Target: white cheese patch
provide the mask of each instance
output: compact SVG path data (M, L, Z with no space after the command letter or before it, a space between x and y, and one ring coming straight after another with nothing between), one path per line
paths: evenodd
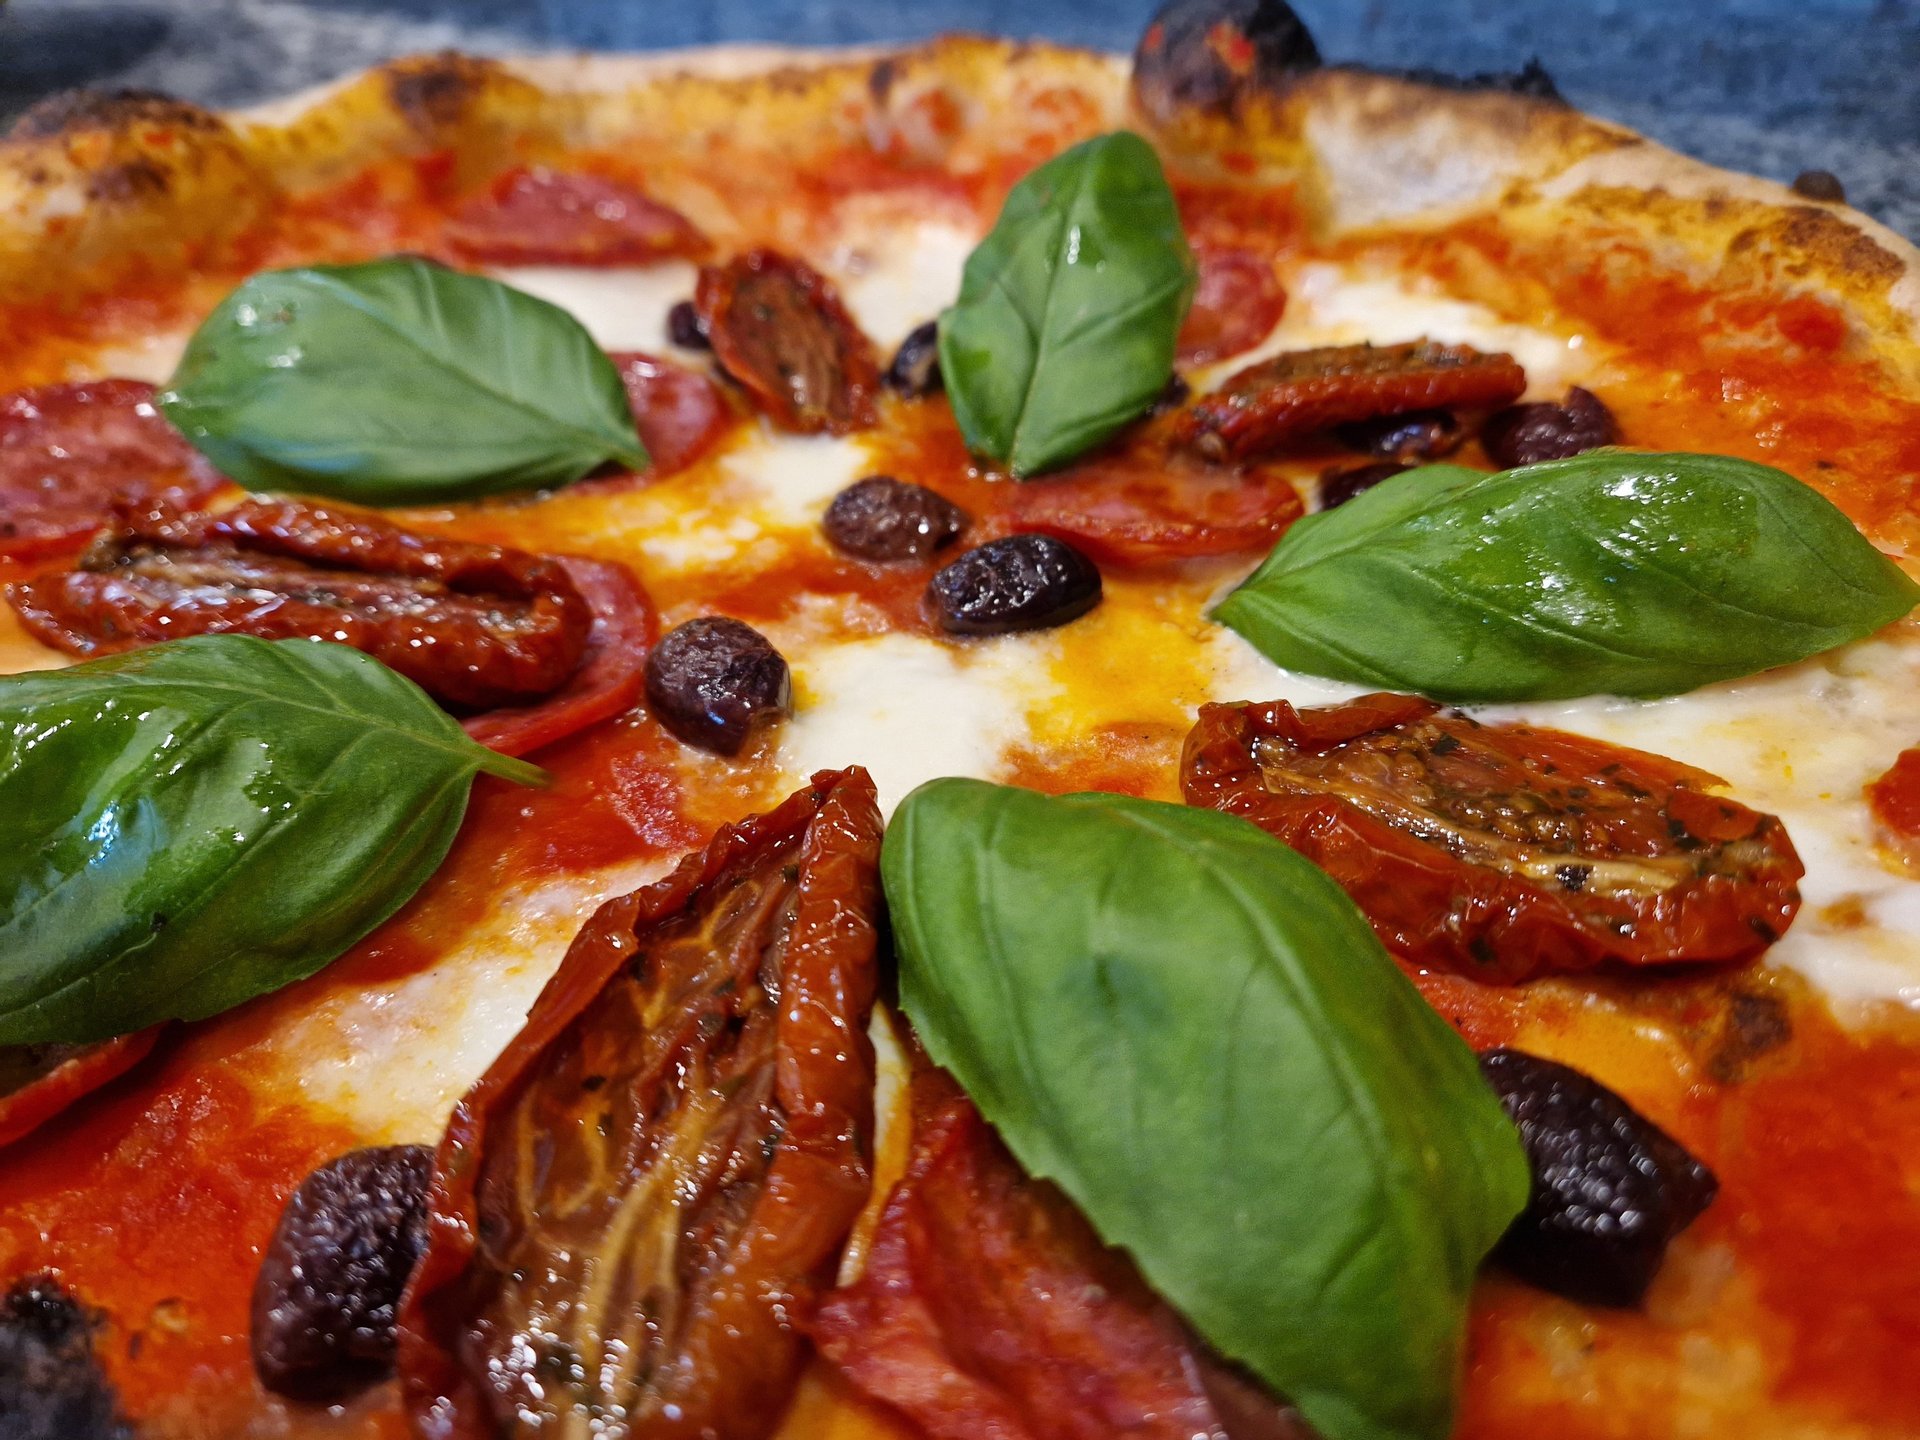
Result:
M191 337L190 329L150 335L96 354L75 378L82 379L103 375L144 381L160 386L172 377Z
M957 299L963 265L978 238L973 230L946 220L920 220L870 234L863 233L857 243L844 248L835 256L835 278L843 301L862 329L885 353L895 348L914 328L934 318Z
M817 769L863 764L874 778L885 814L919 783L946 775L989 778L1000 771L1006 751L1029 734L1028 711L1045 704L1053 692L1051 643L1043 636L1017 636L959 644L898 633L823 643L805 654L789 655L796 677L796 712L783 731L779 759L796 783Z
M671 862L649 861L507 894L432 967L388 985L333 992L278 1030L266 1045L285 1091L298 1094L305 1103L340 1116L372 1143L432 1143L444 1128L453 1106L521 1029L528 1011L581 926L604 899L631 891L665 873Z
M1426 339L1512 354L1527 373L1529 395L1557 399L1569 383L1577 383L1595 369L1602 359L1589 337L1507 322L1482 306L1424 288L1416 277L1348 276L1331 264L1308 264L1287 276L1288 300L1281 322L1263 344L1207 371L1201 384L1215 383L1247 365L1284 351L1317 346L1365 343L1393 344Z
M568 311L581 322L599 345L611 351L673 352L666 330L666 315L675 303L692 298L697 271L690 262L671 260L650 265L597 268L554 266L501 267L490 273L506 283Z
M826 436L806 437L783 434L763 425L759 434L721 463L757 496L757 517L764 526L815 531L829 502L842 489L873 470L865 447L857 440Z

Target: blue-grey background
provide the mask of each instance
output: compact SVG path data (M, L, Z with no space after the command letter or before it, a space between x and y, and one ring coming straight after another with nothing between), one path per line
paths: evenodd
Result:
M1852 201L1911 236L1920 237L1920 0L1295 0L1328 58L1465 71L1513 68L1538 55L1575 105L1624 122L1716 164L1785 179L1806 168L1828 168L1844 181ZM0 15L0 116L54 89L83 84L138 85L220 105L263 98L401 53L455 45L482 53L582 47L636 49L742 39L812 45L922 36L949 29L972 29L1129 49L1156 0L520 0L14 0Z

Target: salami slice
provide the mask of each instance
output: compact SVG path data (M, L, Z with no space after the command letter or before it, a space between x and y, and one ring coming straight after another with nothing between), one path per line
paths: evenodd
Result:
M699 258L708 251L708 242L686 217L629 186L595 176L563 173L537 167L511 170L498 178L489 192L467 202L447 223L443 237L460 259L482 263L599 266L643 264L667 258Z

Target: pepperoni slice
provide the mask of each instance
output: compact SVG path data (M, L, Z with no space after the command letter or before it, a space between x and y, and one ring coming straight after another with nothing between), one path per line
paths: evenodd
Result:
M428 1247L399 1310L399 1374L415 1433L479 1440L509 1433L578 1433L582 1416L618 1417L607 1435L759 1440L774 1429L807 1359L799 1326L826 1287L868 1194L875 1071L865 1030L876 987L881 820L871 780L856 770L822 774L776 810L723 830L665 880L604 904L583 927L519 1033L456 1108L434 1160Z
M1245 458L1337 425L1419 410L1454 407L1481 408L1508 405L1524 391L1524 370L1506 353L1483 353L1467 346L1423 341L1389 346L1352 345L1290 352L1242 369L1217 390L1199 398L1179 420L1179 440L1208 458Z
M610 355L626 388L636 424L650 460L648 474L664 476L686 468L717 444L735 422L735 413L716 385L709 378L670 361L639 352L618 352Z
M725 371L747 389L776 425L794 432L844 434L873 426L880 373L872 345L845 309L831 283L802 261L765 249L752 250L723 266L702 269L694 301L716 356Z
M0 559L29 559L75 546L106 524L117 506L146 503L163 494L181 505L199 504L223 485L222 477L162 417L153 403L154 387L138 380L111 379L26 389L0 399Z
M1751 960L1784 932L1798 909L1801 863L1780 820L1711 793L1715 777L1667 759L1548 729L1517 725L1482 725L1411 696L1372 695L1343 706L1301 711L1286 703L1204 706L1182 759L1186 800L1247 818L1318 864L1348 891L1389 947L1411 963L1507 982L1613 962L1640 965Z
M554 556L593 616L582 661L568 683L545 700L532 706L497 709L462 722L470 737L508 756L522 756L631 709L640 699L647 655L657 635L657 617L639 580L624 565L575 556Z
M1895 850L1910 864L1920 867L1920 748L1909 748L1901 753L1888 771L1865 788L1871 812Z
M589 266L637 265L671 257L698 259L709 251L708 241L682 214L625 185L595 176L555 172L544 167L514 169L499 176L488 193L470 200L448 220L443 236L460 259L487 264L544 264Z
M164 1026L158 1026L93 1044L0 1047L0 1148L15 1143L88 1094L130 1070L153 1049Z
M1228 1409L1229 1373L1195 1343L1169 1306L1151 1292L1124 1253L1107 1248L1061 1191L1027 1177L971 1104L934 1071L914 1080L915 1136L907 1174L888 1198L862 1275L825 1301L810 1326L822 1355L853 1387L904 1414L931 1440L1111 1440L1174 1440L1229 1435L1249 1440L1306 1436L1281 1406L1243 1379Z
M1177 358L1184 364L1207 364L1242 353L1263 341L1281 320L1287 298L1270 261L1253 251L1235 248L1194 247L1199 279L1195 296L1178 336Z

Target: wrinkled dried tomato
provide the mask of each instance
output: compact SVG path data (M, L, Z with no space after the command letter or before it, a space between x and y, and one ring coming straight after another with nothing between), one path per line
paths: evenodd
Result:
M845 309L831 283L805 263L770 250L756 248L721 266L702 269L694 300L716 356L723 369L750 392L776 425L795 432L844 434L870 427L876 420L875 399L881 376L871 343Z
M1270 260L1250 250L1195 245L1198 280L1194 299L1180 330L1177 343L1178 359L1185 364L1208 364L1249 350L1266 338L1282 318L1287 297Z
M1119 1435L1135 1440L1267 1440L1308 1434L1290 1412L1199 1348L1172 1309L1150 1291L1127 1256L1106 1246L1056 1187L1027 1178L973 1106L936 1071L914 1080L914 1146L906 1175L889 1197L861 1275L822 1304L810 1327L824 1357L856 1388L901 1412L932 1440L1106 1440Z
M1208 458L1245 458L1337 425L1424 409L1501 407L1518 398L1525 388L1525 373L1509 354L1480 352L1468 346L1423 341L1389 346L1353 345L1288 352L1240 370L1215 391L1200 397L1181 418L1180 441Z
M161 416L153 403L154 387L141 381L110 379L27 389L0 398L0 558L26 559L77 546L110 521L117 506L149 503L162 494L186 505L201 503L225 483L220 475Z
M0 1147L14 1143L78 1101L130 1070L151 1052L164 1027L158 1026L101 1042L77 1045L29 1045L0 1047Z
M1798 909L1801 863L1780 820L1710 793L1715 777L1668 759L1560 732L1519 725L1482 725L1411 696L1371 695L1342 706L1297 711L1286 703L1205 706L1184 750L1182 777L1186 800L1243 816L1316 862L1348 891L1388 946L1410 962L1504 982L1613 962L1641 964L1748 961L1780 937Z
M541 166L511 170L500 175L487 192L466 202L448 221L444 234L449 248L463 260L492 264L547 264L593 266L641 264L669 257L700 259L711 249L705 237L683 215L625 184L590 175L558 173Z
M805 1356L798 1326L826 1285L869 1189L874 1066L865 1028L874 993L880 821L872 783L858 770L823 774L774 812L726 829L667 879L602 906L581 932L516 1038L459 1105L436 1157L428 1249L401 1309L400 1371L407 1405L420 1434L472 1439L562 1422L628 1435L753 1440L776 1428Z
M593 614L561 564L552 557L422 536L370 516L293 502L252 500L224 512L180 514L164 504L129 513L88 550L74 571L48 575L11 587L8 597L30 631L46 643L79 656L112 653L194 634L243 633L269 639L306 637L338 641L372 654L448 705L480 709L550 696L575 673L586 649Z

